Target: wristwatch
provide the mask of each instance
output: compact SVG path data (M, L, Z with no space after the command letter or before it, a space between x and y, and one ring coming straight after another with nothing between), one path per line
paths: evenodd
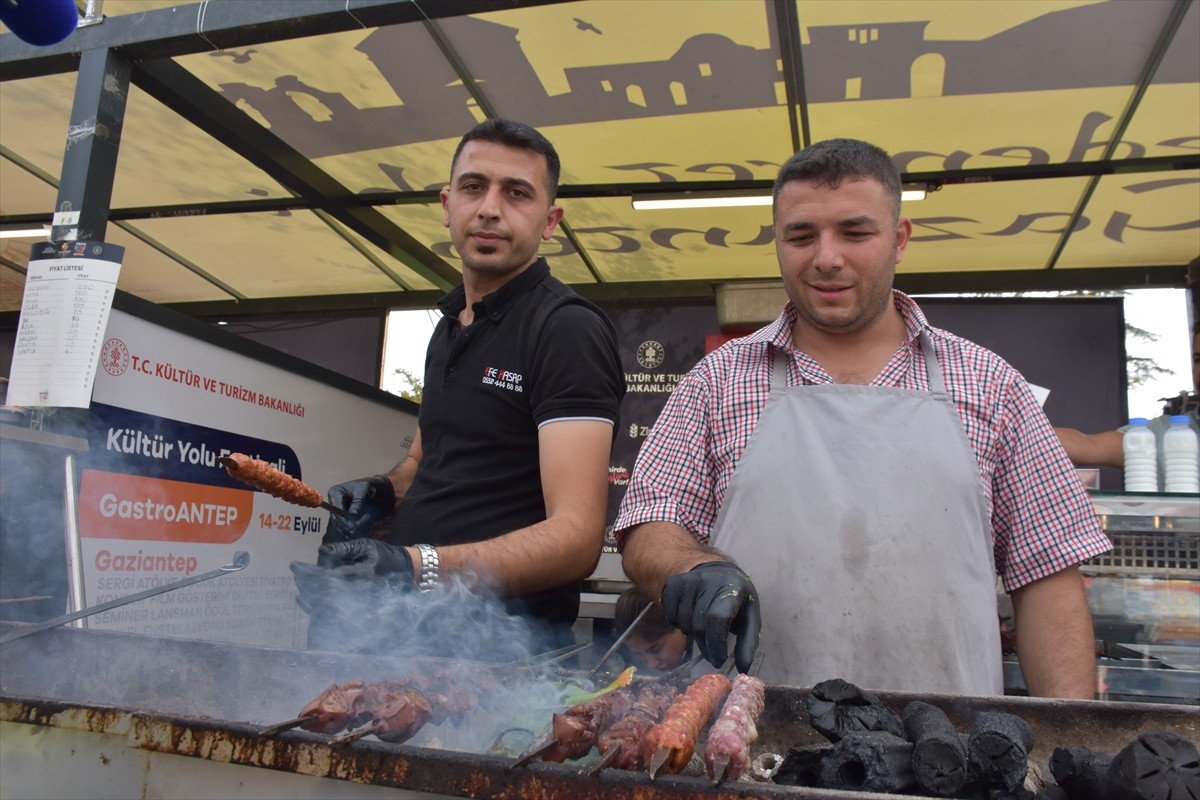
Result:
M422 591L430 591L440 584L439 566L440 562L437 548L427 544L416 545L421 557L421 579L418 584L418 588Z

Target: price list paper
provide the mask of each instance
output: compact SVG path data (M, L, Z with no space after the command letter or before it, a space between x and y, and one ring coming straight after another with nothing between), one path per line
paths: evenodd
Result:
M7 395L7 404L17 406L89 407L104 336L124 253L124 247L100 242L74 242L61 246L45 243L33 246L29 261Z

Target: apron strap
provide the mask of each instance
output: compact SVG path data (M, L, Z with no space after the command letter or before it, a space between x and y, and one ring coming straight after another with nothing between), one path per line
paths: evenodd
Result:
M919 344L924 358L931 391L935 393L945 393L946 389L942 369L934 351L931 340L926 330L922 329L919 335Z
M771 353L772 367L770 389L770 397L774 398L782 395L786 392L787 386L786 372L787 368L787 361L790 357L789 353L781 348L771 347Z

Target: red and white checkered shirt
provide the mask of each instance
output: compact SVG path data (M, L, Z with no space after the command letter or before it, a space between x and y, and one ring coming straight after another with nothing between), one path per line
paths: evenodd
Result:
M1091 502L1061 444L1023 377L997 354L948 332L929 326L914 300L897 291L893 297L907 328L906 340L870 385L929 391L930 385L918 342L920 331L927 330L978 464L991 524L996 569L1008 592L1111 549ZM727 343L701 361L679 383L643 445L614 525L621 548L629 528L651 521L668 521L681 525L701 542L707 542L734 472L769 395L773 348L790 356L786 371L788 386L831 384L833 379L816 361L793 347L790 334L798 314L789 302L777 320L752 334Z

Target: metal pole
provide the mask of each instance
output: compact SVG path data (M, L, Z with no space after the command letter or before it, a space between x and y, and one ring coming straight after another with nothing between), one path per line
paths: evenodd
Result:
M68 454L65 459L64 506L64 529L68 591L67 612L76 612L86 607L84 586L82 550L77 517L78 502L75 483L75 454ZM87 628L87 623L84 618L71 622L74 627Z

